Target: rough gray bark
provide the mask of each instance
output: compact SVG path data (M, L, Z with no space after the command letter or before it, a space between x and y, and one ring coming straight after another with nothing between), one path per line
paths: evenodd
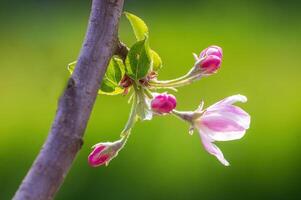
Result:
M64 92L60 98L56 115L47 139L33 164L13 198L15 200L47 200L52 199L62 183L77 153L80 149L83 143L82 138L96 98L99 87L111 57L119 46L118 43L117 32L119 19L121 14L124 0L93 0L88 29L86 35L78 61L77 65L70 79Z

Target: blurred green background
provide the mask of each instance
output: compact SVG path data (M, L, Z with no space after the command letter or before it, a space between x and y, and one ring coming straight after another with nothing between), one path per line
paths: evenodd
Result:
M116 140L127 119L130 107L126 102L128 97L116 96L98 96L84 139L85 143L56 198L60 200L73 199L105 199L109 200L124 199L184 199L191 200L204 199L209 200L300 199L301 193L301 159L300 155L301 105L300 81L301 69L300 54L301 36L301 6L299 1L259 1L226 1L218 0L162 1L156 0L148 1L128 0L125 4L125 10L135 13L146 21L150 29L150 44L162 57L164 66L158 78L165 79L177 77L188 71L194 62L192 52L198 52L212 44L220 45L224 51L224 58L221 70L215 75L180 89L177 94L179 110L194 110L202 98L207 106L227 96L240 93L246 95L249 101L241 106L252 115L251 128L242 140L218 143L231 165L225 168L212 156L207 154L201 145L198 135L188 136L188 125L171 116L157 117L149 122L137 123L125 148L108 167L91 168L87 164L87 157L93 144L101 141ZM65 65L77 58L85 32L90 8L90 1L49 1L43 0L11 1L6 0L0 2L0 178L0 199L10 199L31 165L46 137L55 114L57 101L65 85L69 75ZM129 45L134 42L134 36L127 21L122 17L120 27L120 38Z

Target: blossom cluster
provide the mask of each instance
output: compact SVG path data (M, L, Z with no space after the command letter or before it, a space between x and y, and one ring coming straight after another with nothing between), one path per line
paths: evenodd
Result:
M117 57L112 58L100 89L99 93L112 95L121 94L130 96L129 101L132 105L130 115L125 127L121 133L121 138L114 142L100 142L92 147L92 151L88 157L88 162L90 166L95 167L108 164L112 159L116 157L121 149L123 149L134 125L137 121L150 120L155 116L173 115L191 125L188 132L192 134L196 129L199 134L203 146L206 151L217 158L224 165L228 167L229 163L225 158L222 152L214 143L216 141L223 141L236 140L243 137L250 124L250 116L243 109L233 104L237 102L246 102L247 98L242 95L234 95L226 98L206 108L203 107L204 103L203 100L195 111L180 111L176 109L177 104L177 100L175 96L166 92L157 93L158 90L172 90L177 91L176 88L188 85L204 77L207 77L217 73L221 66L223 56L223 52L221 47L213 45L201 51L199 55L193 54L195 62L191 69L183 76L170 80L158 80L158 73L162 66L162 61L160 57L154 50L150 48L148 39L149 35L148 29L144 21L132 14L126 12L126 16L132 25L137 41L135 44L130 47L126 58L123 60ZM74 64L70 64L68 69L72 72Z

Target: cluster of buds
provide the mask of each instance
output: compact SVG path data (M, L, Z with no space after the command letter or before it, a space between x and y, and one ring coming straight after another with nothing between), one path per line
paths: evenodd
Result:
M228 166L229 162L224 157L222 151L212 142L217 141L223 141L236 140L242 138L249 127L250 121L250 116L245 111L238 107L232 104L236 102L246 102L247 98L242 95L236 95L228 97L203 110L203 101L195 111L179 111L175 110L177 103L176 97L173 94L149 92L151 97L146 98L150 102L149 108L154 114L159 115L173 114L174 115L190 124L190 134L194 129L198 131L203 145L206 151L210 154L214 155L223 165ZM194 66L190 72L182 78L168 81L162 81L150 82L157 77L157 74L151 73L144 79L139 80L139 83L144 87L159 86L155 84L162 84L158 87L178 87L186 84L186 80L191 82L190 78L207 76L216 73L220 67L223 55L221 47L215 46L210 46L202 51L198 57L195 53L194 56L196 61ZM92 153L88 157L89 164L94 167L109 163L110 160L115 157L124 144L119 141L112 143L100 143L94 146ZM124 88L128 88L134 84L134 82L130 77L125 76L120 83Z
M149 32L146 25L143 20L132 14L126 12L126 15L133 27L137 41L129 50L126 58L112 58L110 63L100 90L101 93L112 95L119 94L130 95L129 103L133 103L129 118L121 134L121 138L115 142L108 142L95 144L91 153L88 157L88 163L93 167L107 165L111 160L117 156L119 152L125 145L130 135L132 129L137 120L150 120L155 116L159 116L172 115L186 122L190 125L189 132L191 135L196 129L199 134L204 148L208 153L216 157L223 165L228 166L229 162L225 158L222 152L214 143L216 141L223 141L236 140L242 138L250 125L250 118L249 114L239 107L232 104L239 102L246 102L247 98L242 95L234 95L226 98L204 109L203 101L195 111L182 111L176 110L177 101L175 96L166 92L161 93L157 93L157 89L171 89L175 91L177 87L181 87L192 83L200 79L217 73L221 66L223 56L223 52L221 47L214 45L210 46L202 51L199 55L193 54L195 62L191 69L184 76L170 80L158 80L157 78L159 69L163 66L160 56L153 50L149 47L148 36ZM68 68L72 74L73 64L70 64Z

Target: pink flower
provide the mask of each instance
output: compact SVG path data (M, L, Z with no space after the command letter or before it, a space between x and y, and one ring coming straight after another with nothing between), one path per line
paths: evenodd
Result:
M222 100L218 102L204 110L203 109L203 101L197 110L193 112L183 112L173 111L176 115L185 120L190 122L192 126L191 130L196 129L198 130L202 143L207 152L215 156L223 165L228 166L229 162L224 158L223 154L219 148L213 143L216 141L227 141L241 139L244 135L250 124L250 118L249 114L239 107L232 105L236 102L246 102L247 98L242 95L233 95Z
M89 156L88 157L88 161L89 165L93 167L97 167L105 164L108 165L108 164L113 158L117 156L118 152L122 146L122 141L120 140L113 143L109 142L103 143L99 143L97 144L92 147L93 149Z
M175 96L166 93L162 93L155 96L151 102L151 109L155 112L159 114L170 113L176 106L176 100Z
M198 66L201 70L203 75L210 75L216 72L220 67L223 55L222 50L220 47L216 46L213 45L205 49L201 52L199 57L196 55L194 55L196 60L196 66Z
M207 152L213 155L223 164L227 166L229 165L228 161L224 158L223 154L219 148L212 142L217 141L227 141L241 139L244 135L250 124L250 118L249 114L242 109L231 104L238 102L246 102L247 98L242 95L233 95L222 100L218 102L204 110L202 114L194 123L195 128L198 129L202 142Z

